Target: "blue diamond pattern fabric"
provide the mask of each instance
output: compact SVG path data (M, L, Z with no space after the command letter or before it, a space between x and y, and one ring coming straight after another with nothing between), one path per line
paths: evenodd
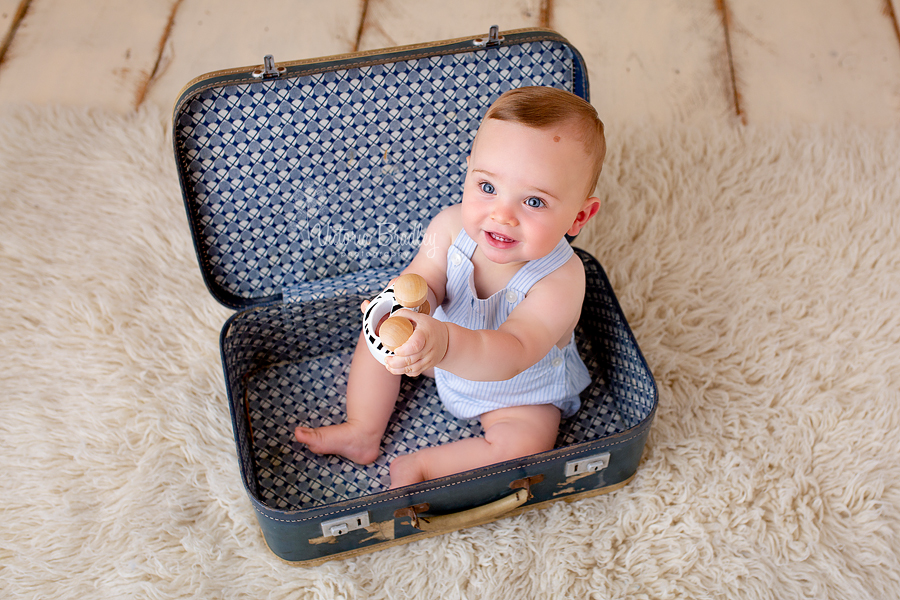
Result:
M318 456L293 439L293 429L299 425L318 427L344 421L347 375L361 324L359 304L368 294L351 293L347 277L334 284L347 287L343 293L328 293L326 281L314 295L296 303L268 305L239 313L227 326L223 342L223 355L235 420L236 436L244 469L247 486L261 502L272 509L300 510L377 493L389 488L389 464L395 457L426 447L484 434L478 420L458 420L443 409L433 381L427 378L404 379L398 402L382 443L383 453L373 465L359 466L337 456ZM556 444L557 448L595 441L638 425L650 415L655 403L655 387L603 271L593 258L576 248L585 265L589 289L576 335L580 352L592 376L592 383L582 394L582 410L562 422Z
M199 94L180 111L175 128L189 198L188 207L203 268L210 286L235 305L278 297L285 288L368 269L399 268L409 262L420 245L425 226L444 207L459 202L469 147L485 110L504 91L529 84L573 89L573 55L564 44L546 41L439 56L210 89Z

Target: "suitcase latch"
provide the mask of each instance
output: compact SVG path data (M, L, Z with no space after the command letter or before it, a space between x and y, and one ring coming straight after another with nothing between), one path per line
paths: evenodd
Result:
M265 79L280 77L286 73L286 67L276 67L273 55L266 55L263 62L263 66L261 69L257 69L252 72L252 76L256 78Z
M370 525L369 512L365 512L327 521L320 524L324 537L337 537L345 534L351 531L364 528Z
M565 464L565 477L570 477L600 471L606 468L609 464L610 456L608 452L580 459L570 461Z
M476 38L473 42L474 46L485 47L490 47L499 46L504 39L504 37L499 34L499 27L493 24L490 28L489 34L487 38Z

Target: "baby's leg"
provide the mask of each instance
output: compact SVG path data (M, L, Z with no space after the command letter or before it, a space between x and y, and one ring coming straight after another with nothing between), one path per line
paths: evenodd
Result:
M444 445L427 448L408 455L398 457L391 464L391 489L461 472L552 449L557 436L561 416L559 409L552 405L536 405L505 408L486 413L480 418L486 435L482 438L470 438Z
M348 377L347 398L347 417L344 423L319 428L299 427L295 428L295 436L298 441L305 444L316 454L337 454L359 464L369 464L375 461L380 454L381 441L398 397L401 378L390 373L370 353L361 334L352 360Z

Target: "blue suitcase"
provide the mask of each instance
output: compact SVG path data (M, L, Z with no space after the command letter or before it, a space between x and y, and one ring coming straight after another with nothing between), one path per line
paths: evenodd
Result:
M600 264L586 252L575 249L587 269L588 287L576 338L594 383L582 393L582 409L562 424L554 450L390 491L387 466L394 457L421 448L481 434L479 422L457 420L443 410L432 379L404 379L398 404L383 441L383 456L366 468L334 456L317 456L293 440L293 429L300 424L318 426L342 422L348 368L361 325L360 302L376 293L412 259L428 223L443 207L460 202L466 155L485 110L503 90L529 85L557 86L589 99L587 71L581 55L557 33L539 28L500 33L495 26L488 35L280 64L267 57L261 66L214 72L187 84L175 105L173 142L186 211L203 277L212 296L237 312L223 325L219 344L242 479L269 548L283 560L310 565L487 522L563 499L569 501L618 489L634 477L657 405L656 385Z

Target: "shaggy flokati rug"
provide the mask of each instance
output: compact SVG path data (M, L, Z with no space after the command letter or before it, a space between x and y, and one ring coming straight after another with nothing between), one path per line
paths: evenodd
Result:
M611 153L600 186L602 213L576 242L596 255L606 268L660 388L660 406L637 478L621 491L314 568L290 566L269 553L240 482L217 347L219 329L230 312L215 303L201 282L177 186L166 115L148 112L126 117L72 110L31 109L4 116L0 124L0 596L7 598L492 598L875 598L900 598L900 177L900 131L739 128L729 124L609 129Z

